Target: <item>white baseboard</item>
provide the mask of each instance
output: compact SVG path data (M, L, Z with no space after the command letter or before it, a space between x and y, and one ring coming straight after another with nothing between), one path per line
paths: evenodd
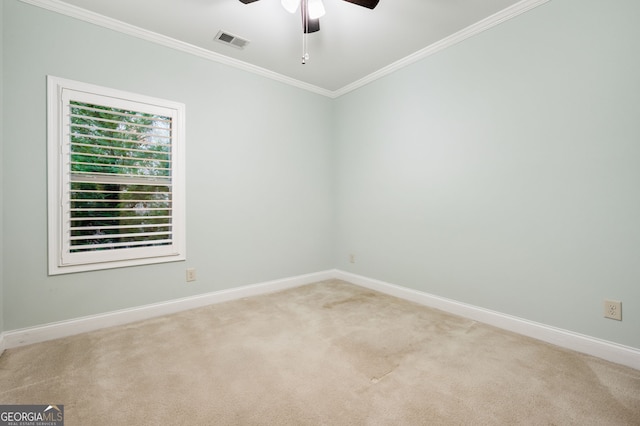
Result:
M640 349L630 347L523 319L400 286L339 270L329 270L229 289L153 304L32 327L0 333L0 354L6 349L64 337L113 326L121 325L209 305L283 290L333 278L340 279L367 288L484 323L576 351L640 370Z
M640 349L630 347L531 321L448 299L411 289L339 270L336 270L334 277L367 288L460 316L543 341L568 349L600 358L640 370Z
M32 327L4 332L0 337L0 345L4 344L7 349L69 336L113 326L121 325L209 305L283 290L333 278L336 272L331 270L270 281L173 300L100 314Z

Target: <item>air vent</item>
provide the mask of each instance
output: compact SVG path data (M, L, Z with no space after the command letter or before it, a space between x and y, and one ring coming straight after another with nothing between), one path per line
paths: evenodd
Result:
M241 38L226 31L221 30L216 34L215 40L239 49L243 49L249 42L249 41Z

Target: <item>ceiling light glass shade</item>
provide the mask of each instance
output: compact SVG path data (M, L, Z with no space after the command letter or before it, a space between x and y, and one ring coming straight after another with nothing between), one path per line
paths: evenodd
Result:
M291 13L294 13L297 9L299 7L300 3L301 0L281 0L281 3L284 9Z
M325 9L322 0L308 0L308 4L309 18L312 19L317 19L325 15ZM284 3L285 0L283 0Z

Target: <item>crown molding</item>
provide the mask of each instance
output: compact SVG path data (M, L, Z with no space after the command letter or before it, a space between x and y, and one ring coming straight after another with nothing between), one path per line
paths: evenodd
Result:
M209 60L224 64L305 90L331 98L337 98L398 70L434 54L519 15L552 0L523 0L418 51L335 91L328 90L245 62L228 57L164 35L140 28L135 26L64 2L60 0L20 0L21 2L29 4L142 39Z
M227 65L302 89L328 97L333 97L333 92L323 88L297 80L252 64L222 55L212 51L148 30L66 3L60 0L19 0L19 1L106 28L190 54L199 57Z
M551 0L523 0L515 4L459 31L424 48L354 82L343 87L333 92L333 97L336 98L372 82L380 78L392 73L413 63L428 57L502 23L543 4Z

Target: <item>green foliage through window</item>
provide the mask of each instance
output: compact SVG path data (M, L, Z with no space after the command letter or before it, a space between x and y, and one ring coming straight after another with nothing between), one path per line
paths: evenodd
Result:
M70 125L70 188L71 252L77 252L163 245L171 244L172 232L172 168L171 147L172 139L171 118L158 115L72 101L69 103Z

